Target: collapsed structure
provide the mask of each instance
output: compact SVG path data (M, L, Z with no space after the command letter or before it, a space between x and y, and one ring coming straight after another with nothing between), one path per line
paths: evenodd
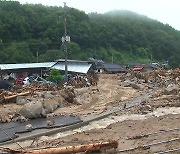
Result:
M117 151L138 150L139 146L131 148L122 149L128 145L129 145L130 140L137 140L138 137L144 135L138 135L138 131L134 134L135 125L139 123L139 121L133 122L127 118L128 121L123 122L116 128L117 123L109 126L106 123L122 119L117 116L123 116L124 119L132 114L132 118L136 118L135 112L139 116L151 119L151 114L156 115L155 111L160 107L164 106L175 107L179 107L179 94L180 70L156 70L144 72L135 71L123 72L119 73L119 71L115 74L107 69L101 74L92 74L91 69L97 71L100 67L93 69L93 63L69 61L71 72L78 72L78 70L85 73L76 75L69 80L64 86L60 85L34 83L25 87L15 87L11 90L1 90L0 97L0 125L2 129L0 131L1 144L5 144L5 147L13 139L16 141L24 141L22 136L36 136L37 138L42 135L46 135L53 131L57 133L57 129L62 127L61 131L68 127L70 131L65 133L72 133L76 135L69 135L70 137L63 136L54 140L45 140L45 139L36 145L34 141L29 146L39 148L45 146L46 150L58 150L72 148L68 146L75 144L75 149L83 148L78 144L85 144L87 148L97 146L100 151L104 149L117 147ZM96 128L99 119L105 119L103 118L108 117L101 126L107 125L107 126L99 130L100 125ZM91 124L91 121L97 121L94 125L89 127L95 129L92 131L87 131L88 125L84 129L83 126ZM65 146L64 148L47 149L48 145ZM120 137L116 133L132 128L132 130L123 133L124 137ZM63 62L59 61L55 67L63 70ZM112 142L105 142L109 139L113 139L116 146L111 145ZM171 135L169 135L169 142L176 142L178 138L171 140ZM99 143L107 143L99 149ZM106 136L103 136L101 130L106 132ZM41 131L37 131L41 129L45 129L43 133ZM43 69L50 66L46 64L46 67L41 67ZM27 152L29 151L28 147L25 147ZM16 152L22 152L19 148ZM80 129L74 131L75 127ZM119 70L116 65L115 70ZM145 97L144 93L149 96ZM76 63L76 67L72 66ZM150 129L146 128L146 132ZM156 116L153 118L157 120ZM162 129L159 125L160 131ZM123 144L128 143L126 146ZM128 115L122 115L123 113ZM8 134L7 136L4 131ZM81 70L79 69L83 66Z

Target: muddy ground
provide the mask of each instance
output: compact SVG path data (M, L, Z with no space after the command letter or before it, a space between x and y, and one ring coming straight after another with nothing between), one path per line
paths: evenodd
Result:
M135 78L131 78L131 82L139 84L127 85L126 79L130 79L130 75L114 74L99 74L99 80L97 86L86 87L75 89L75 96L76 104L69 104L64 107L57 108L51 115L64 114L72 114L84 118L93 115L97 115L110 108L121 106L122 110L114 113L105 119L93 122L88 125L76 130L72 130L61 136L57 134L47 137L41 137L29 147L65 146L92 143L98 141L117 140L119 144L117 149L117 153L155 153L157 152L180 148L180 99L179 80L177 79L170 82L164 85L150 82L150 84L146 83L142 80L138 80ZM145 94L151 94L151 97L145 101L144 100L137 106L128 109L125 103L128 100L132 100L139 96L143 96ZM149 146L149 144L166 141L170 142ZM128 151L124 149L136 148ZM7 104L12 105L17 108L15 104ZM161 77L162 80L166 81L167 80ZM146 145L145 148L141 146ZM179 153L180 151L175 152Z

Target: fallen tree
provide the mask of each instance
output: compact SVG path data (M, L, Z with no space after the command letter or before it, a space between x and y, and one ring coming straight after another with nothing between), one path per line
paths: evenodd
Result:
M18 96L23 96L27 95L31 93L30 91L26 92L20 93L10 96L4 96L4 99L5 101L13 99L17 97Z
M105 142L102 142L89 144L74 146L60 147L54 148L50 148L34 150L28 150L22 151L7 149L7 148L4 150L8 150L9 153L24 154L69 154L83 152L89 152L98 151L102 151L110 149L116 149L118 146L118 142L116 141L109 141Z

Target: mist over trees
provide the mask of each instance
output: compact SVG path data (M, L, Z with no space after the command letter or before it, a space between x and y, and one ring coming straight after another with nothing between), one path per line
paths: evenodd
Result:
M180 67L180 32L168 25L165 25L155 20L150 19L144 16L128 11L113 11L103 14L99 14L95 13L85 14L85 12L72 8L68 8L67 11L68 14L67 19L67 30L68 34L71 38L71 43L68 44L68 59L75 59L86 60L91 57L108 61L112 60L119 63L125 61L139 61L143 62L154 61L162 61L169 60L171 65L174 67ZM33 5L31 4L25 4L23 5L18 2L12 1L1 1L0 2L0 63L17 63L43 61L51 61L64 57L63 47L61 42L61 38L64 34L63 9L62 7L56 7L44 6L40 4Z

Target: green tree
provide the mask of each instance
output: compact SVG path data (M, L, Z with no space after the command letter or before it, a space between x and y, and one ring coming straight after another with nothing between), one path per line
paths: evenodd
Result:
M172 56L171 56L169 60L169 65L173 68L180 68L180 56L178 53L176 56L176 54Z
M13 43L5 49L4 50L4 54L7 55L7 59L6 63L20 63L33 62L34 60L34 58L27 44L22 42L20 43Z
M143 61L152 58L159 61L168 60L174 61L176 55L180 55L180 32L169 26L141 15L128 11L113 11L103 14L94 13L88 14L82 11L72 8L67 8L67 33L71 38L71 42L68 46L69 53L68 58L73 59L87 60L90 57L99 58L103 60L110 61L112 60L112 54L113 54L115 62L127 61L131 60L136 61L142 60ZM25 62L35 61L36 53L39 52L39 61L49 61L60 58L64 58L63 49L61 49L61 38L64 34L64 30L63 7L54 7L44 6L40 4L21 4L15 1L5 1L0 0L0 39L3 43L3 47L0 42L0 54L1 52L0 62L6 63ZM109 51L110 46L113 51L113 53Z
M61 77L60 71L54 68L52 69L51 69L49 73L49 77L46 79L49 81L53 81L51 82L59 83L62 79L62 75Z
M54 61L58 59L60 59L64 57L64 51L60 50L48 50L45 54L41 54L39 57L39 61L44 62L44 61L49 62L50 61Z

